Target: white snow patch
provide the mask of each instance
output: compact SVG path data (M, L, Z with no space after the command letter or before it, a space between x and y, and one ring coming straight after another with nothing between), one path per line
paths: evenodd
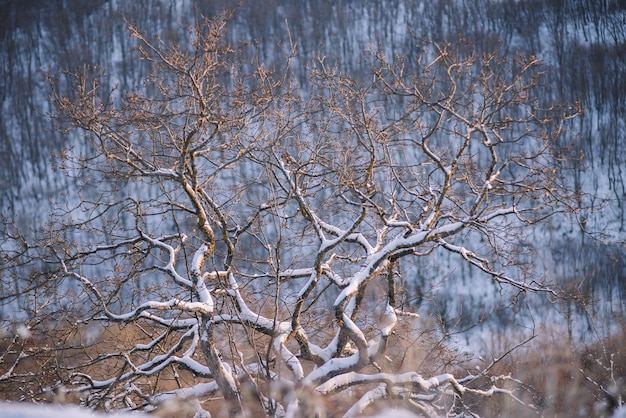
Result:
M16 331L20 338L25 339L26 339L30 338L32 334L29 328L25 325L21 325L17 327Z
M100 414L90 410L76 406L56 405L46 405L26 403L22 403L0 402L0 410L3 418L56 418L60 417L67 418L95 418L107 416L111 416L119 418L135 418L148 417L149 415L141 413Z
M418 418L423 415L418 415L408 410L404 409L388 409L376 415L369 417L372 418L387 418L391 417L396 418Z
M626 405L621 406L621 407L614 411L613 416L612 414L611 418L626 418Z

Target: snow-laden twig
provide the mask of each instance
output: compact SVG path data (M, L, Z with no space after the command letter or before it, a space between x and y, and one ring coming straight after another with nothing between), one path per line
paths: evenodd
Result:
M342 417L347 418L357 417L362 415L366 408L378 401L387 398L387 389L385 384L382 383L374 388L368 391L360 397L358 401L353 404L346 412Z

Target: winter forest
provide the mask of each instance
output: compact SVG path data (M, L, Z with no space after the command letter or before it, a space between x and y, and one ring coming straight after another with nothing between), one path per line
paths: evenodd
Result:
M174 417L412 417L468 416L626 417L626 3L621 0L396 0L192 1L0 0L0 407L19 417L68 403L67 416L81 416L81 411Z

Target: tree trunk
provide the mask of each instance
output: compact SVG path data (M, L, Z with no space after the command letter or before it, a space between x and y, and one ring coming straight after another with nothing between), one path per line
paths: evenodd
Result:
M210 315L203 315L202 322L202 335L200 339L200 346L206 360L206 363L219 387L227 403L229 411L229 415L233 417L240 415L242 410L239 394L234 378L230 372L225 368L219 353L214 344L213 326Z

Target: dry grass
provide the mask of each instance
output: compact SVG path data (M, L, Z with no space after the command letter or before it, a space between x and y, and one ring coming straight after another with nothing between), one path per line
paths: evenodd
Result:
M626 401L626 335L620 334L584 347L574 347L562 336L541 336L524 348L511 353L495 366L492 371L494 375L511 375L523 384L515 384L515 394L522 401L533 408L523 405L512 398L504 395L488 399L474 400L479 404L479 408L485 416L518 417L608 417L616 407L620 393L622 402Z
M490 372L495 375L510 375L522 383L513 383L509 386L523 403L532 404L534 409L517 402L505 394L496 394L492 398L466 397L463 401L485 416L510 417L607 417L616 405L620 392L622 403L626 398L626 335L622 334L582 347L572 347L565 336L546 330L540 336L524 347L513 352L496 364ZM22 377L0 381L0 400L61 401L50 389L67 380L73 371L63 365L83 363L89 359L118 347L128 347L148 339L150 330L133 326L120 327L113 325L103 330L91 344L87 344L86 330L75 330L69 334L62 328L34 333L31 338L10 345L10 338L0 339L0 348L5 355L4 361L0 366L0 376L5 373L21 350L30 355L13 371ZM475 365L434 337L433 333L423 329L427 321L402 320L391 341L387 358L378 364L385 371L417 371L426 376L456 370L458 376L462 376L465 371L457 365L469 368ZM140 379L133 383L150 392L187 387L202 382L203 378L196 376L185 370L170 368L155 377ZM215 417L227 416L226 403L218 396L163 406L156 414L163 417L184 418L193 416L197 400ZM312 394L303 397L316 400L307 407L321 416L340 417L352 400L356 400L368 388L359 388L348 394L344 393L322 399ZM81 370L99 378L110 377L110 370L119 366L118 359L88 366ZM251 385L244 393L245 408L255 416L262 416L262 411L255 389ZM260 335L256 340L242 341L238 347L252 356L253 347L265 347L267 343ZM82 394L77 394L62 401L78 403ZM62 345L74 346L72 350L59 350ZM488 380L475 383L489 386Z

